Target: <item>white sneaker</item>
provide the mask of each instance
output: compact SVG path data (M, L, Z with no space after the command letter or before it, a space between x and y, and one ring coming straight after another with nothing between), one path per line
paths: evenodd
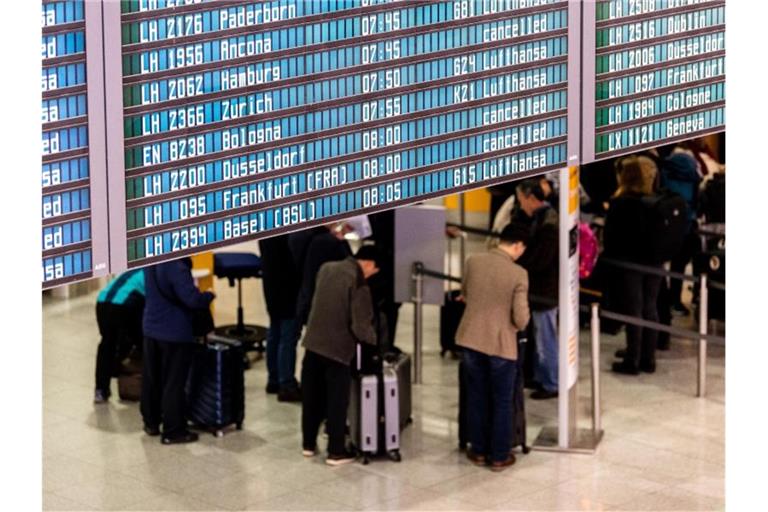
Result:
M316 450L303 449L302 451L302 455L307 458L312 457L317 454Z

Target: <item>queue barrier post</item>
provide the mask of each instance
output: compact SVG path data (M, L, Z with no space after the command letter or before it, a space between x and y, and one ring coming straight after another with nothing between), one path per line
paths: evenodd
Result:
M707 275L703 273L700 277L699 312L699 333L703 335L708 335L708 298ZM706 375L707 353L707 339L703 337L699 339L699 343L697 391L697 397L703 397L706 393Z
M413 377L414 384L422 384L422 362L423 306L423 264L420 262L414 262L412 272L413 294L412 301L414 305L414 335L413 366L414 370Z
M600 328L599 307L599 303L591 303L591 320L590 324L591 332L591 363L592 419L592 426L593 436L598 440L602 435L601 406L600 367Z

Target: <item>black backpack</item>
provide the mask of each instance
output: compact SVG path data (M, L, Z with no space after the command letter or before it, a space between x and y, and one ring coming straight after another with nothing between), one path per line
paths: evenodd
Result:
M685 237L689 230L690 224L688 217L688 207L684 197L667 190L662 190L659 194L642 198L647 212L649 240L649 255L652 263L660 264L670 260L680 252Z

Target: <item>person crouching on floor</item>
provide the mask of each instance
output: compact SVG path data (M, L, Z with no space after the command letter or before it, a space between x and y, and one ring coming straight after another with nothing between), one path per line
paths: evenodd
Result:
M303 344L306 350L302 366L302 410L303 454L309 458L317 453L316 443L319 427L325 418L328 436L327 465L336 466L354 461L355 457L345 446L345 439L351 380L351 365L356 352L356 343L376 344L371 295L366 280L379 271L377 248L363 245L353 257L348 257L343 260L325 263L319 270Z
M492 471L501 471L515 462L515 456L510 453L513 422L513 390L517 370L517 331L524 329L530 320L528 297L528 272L515 262L525 250L529 228L514 222L503 229L498 247L487 252L470 256L465 265L462 293L466 308L457 332L457 344L463 347L462 357L466 369L470 450L466 451L468 458L478 466L490 463Z

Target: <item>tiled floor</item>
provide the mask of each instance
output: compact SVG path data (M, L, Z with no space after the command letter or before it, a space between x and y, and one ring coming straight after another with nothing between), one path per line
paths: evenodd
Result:
M718 510L724 509L724 349L710 347L707 398L695 399L696 354L693 343L675 339L672 351L659 353L657 374L634 377L618 376L606 371L623 338L604 336L601 356L604 439L596 455L570 455L535 451L519 457L516 465L499 475L471 465L457 449L457 362L439 357L437 307L425 307L424 384L413 388L414 422L403 432L403 462L377 461L334 468L324 465L322 458L304 459L300 453L300 405L280 403L263 392L267 377L263 360L246 373L247 405L245 430L217 438L205 434L197 444L167 447L143 434L137 404L113 400L107 405L92 405L94 360L98 337L94 312L95 293L67 301L45 299L43 311L43 508L49 510ZM528 438L531 443L543 425L555 425L557 401L528 401ZM247 321L265 324L266 316L259 282L252 280L244 284ZM217 324L234 322L236 294L223 280L217 282ZM581 419L588 426L588 332L582 332ZM408 352L412 346L412 309L403 306L397 344Z

